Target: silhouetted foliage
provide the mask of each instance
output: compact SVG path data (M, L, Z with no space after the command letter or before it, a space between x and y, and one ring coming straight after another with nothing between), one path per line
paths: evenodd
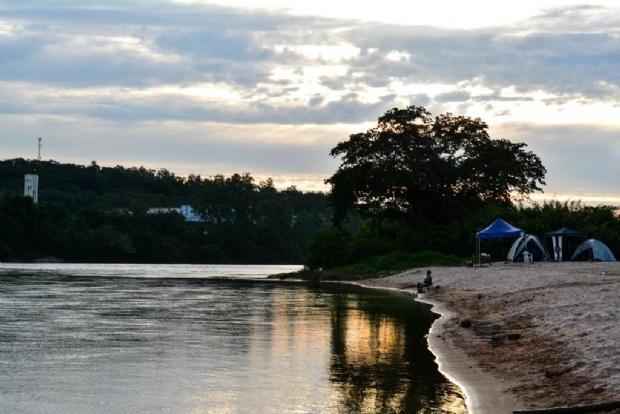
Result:
M34 260L49 256L72 262L204 263L300 263L309 239L316 230L329 225L326 197L324 193L303 193L295 189L277 190L270 179L257 185L249 173L204 178L198 175L179 177L166 169L152 170L143 168L101 167L94 160L88 167L47 161L12 159L0 162L0 260ZM39 203L35 205L30 197L23 197L24 174L37 173L39 177ZM189 222L175 210L149 213L151 207L177 209L189 204L205 221Z
M537 155L524 150L526 144L514 144L506 140L489 138L487 125L479 119L453 115L449 113L438 116L433 120L427 110L421 107L411 106L405 109L392 109L379 118L377 127L350 136L349 140L340 143L329 153L333 157L340 157L342 162L336 173L325 181L332 189L329 199L336 223L342 222L350 212L356 210L362 217L395 220L426 218L438 223L445 222L456 216L462 218L471 213L484 201L491 201L501 205L509 205L514 195L525 197L534 192L541 191L539 184L544 185L545 169Z

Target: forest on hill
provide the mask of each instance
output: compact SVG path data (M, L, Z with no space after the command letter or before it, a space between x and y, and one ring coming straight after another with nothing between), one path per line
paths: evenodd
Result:
M318 228L328 226L331 220L325 193L299 192L294 186L282 191L277 190L270 179L257 184L249 173L207 177L196 176L180 177L165 169L153 170L142 167L101 167L94 161L88 166L17 158L0 161L0 261L30 261L52 258L68 262L198 263L233 263L237 264L284 263L300 263L308 241ZM38 204L33 203L33 198L24 196L24 174L37 174L39 178ZM189 204L205 221L187 221L176 209ZM149 208L171 208L157 213L149 213Z

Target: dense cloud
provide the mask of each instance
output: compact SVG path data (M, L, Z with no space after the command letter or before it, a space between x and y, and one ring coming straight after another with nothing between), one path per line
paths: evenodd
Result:
M405 26L202 5L183 5L160 1L115 1L96 4L65 0L53 3L32 1L0 1L0 118L4 124L0 146L3 154L18 153L15 138L42 135L71 147L88 162L99 155L86 153L94 125L105 125L101 130L124 138L104 140L107 145L98 145L100 157L139 160L146 141L150 143L144 163L162 164L172 170L185 163L205 170L194 173L219 173L212 169L270 171L283 175L298 173L328 177L338 163L328 157L330 147L350 133L363 130L389 108L413 104L428 107L435 115L446 111L481 117L490 124L523 125L514 136L544 154L543 160L549 171L548 186L568 193L573 188L593 189L584 178L599 173L598 192L618 192L619 188L608 176L618 176L618 152L604 150L614 145L620 88L620 10L590 6L556 8L512 25L464 30L421 26ZM228 135L205 142L200 127L221 124L229 135L240 132L231 126L254 126L260 136L272 135L268 145ZM146 139L155 131L167 131L170 124L180 125L187 148L204 145L209 149L201 159L195 150L171 152L168 140L179 141L169 135ZM312 140L283 133L277 126L333 126L322 140L313 129ZM581 174L577 169L558 173L575 162L576 153L597 167ZM75 138L63 138L62 129L55 129L65 121L76 133ZM589 140L597 145L584 146L582 132L595 131ZM307 144L300 152L299 140Z
M574 199L580 196L590 196L596 194L618 197L620 193L620 186L617 179L618 167L618 161L620 157L620 127L603 127L567 125L563 126L550 126L511 124L505 124L500 127L492 128L492 132L499 137L507 138L516 142L524 142L528 144L528 149L538 154L548 171L547 180L555 185L545 191L551 195L558 193L563 195L575 194Z

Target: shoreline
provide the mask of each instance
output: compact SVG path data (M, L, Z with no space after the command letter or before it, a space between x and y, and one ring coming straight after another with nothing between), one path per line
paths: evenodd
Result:
M457 313L448 309L444 303L416 296L415 300L432 306L431 311L441 316L431 326L428 336L428 348L435 356L439 371L451 382L460 388L465 397L465 403L469 414L512 414L514 410L526 408L521 403L517 402L514 395L508 393L508 389L506 385L489 373L481 370L477 360L469 355L460 348L450 344L445 340L446 330L446 325L458 317Z
M431 305L431 311L440 316L430 327L427 340L428 348L434 356L439 372L460 389L465 397L465 404L469 414L512 414L514 410L519 410L524 408L523 404L517 401L514 395L508 393L507 387L490 373L481 370L476 359L468 355L459 347L447 344L444 337L446 325L458 316L456 312L449 310L444 303L417 296L417 289L410 288L400 289L395 287L371 285L364 283L366 281L346 282L330 281L338 283L348 283L370 288L375 288L412 293L412 299L420 303Z
M421 295L416 300L433 306L432 311L441 315L431 328L428 339L429 348L436 356L440 371L461 389L466 397L466 405L470 413L511 413L516 410L564 407L613 401L620 392L620 350L616 345L620 340L620 326L616 326L620 311L617 300L620 295L620 262L549 262L529 264L497 262L481 268L437 267L414 269L382 278L360 281L359 285L415 292L425 269L432 269L435 283L441 289ZM462 327L460 322L466 319L472 323L472 327Z

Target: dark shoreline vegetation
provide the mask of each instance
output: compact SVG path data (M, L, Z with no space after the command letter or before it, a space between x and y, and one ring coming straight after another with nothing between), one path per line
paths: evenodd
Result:
M44 261L110 263L303 264L305 277L338 278L371 277L412 267L459 263L475 259L476 234L499 217L539 238L551 230L565 226L578 229L603 242L620 258L620 207L605 205L587 206L577 200L528 203L529 195L542 191L546 171L540 159L523 144L489 137L484 121L446 113L433 118L425 108L412 106L404 109L391 109L378 119L377 127L353 135L333 148L330 155L342 159L339 169L324 182L332 186L330 193L300 191L293 186L277 191L271 178L256 184L250 173L204 177L193 175L181 178L166 169L101 167L94 161L88 166L16 158L0 161L0 261ZM497 260L504 259L514 239L493 239L484 241L484 251ZM23 196L24 174L39 174L39 204ZM178 211L182 205L191 206L198 220L188 220ZM571 252L583 239L566 238L565 245Z
M433 266L460 266L463 262L462 258L452 255L444 255L440 253L427 251L413 253L397 252L388 254L383 256L375 256L364 259L358 263L327 270L309 270L307 267L299 271L269 276L269 278L285 280L283 279L314 281L352 281L383 277L387 276L414 268Z

